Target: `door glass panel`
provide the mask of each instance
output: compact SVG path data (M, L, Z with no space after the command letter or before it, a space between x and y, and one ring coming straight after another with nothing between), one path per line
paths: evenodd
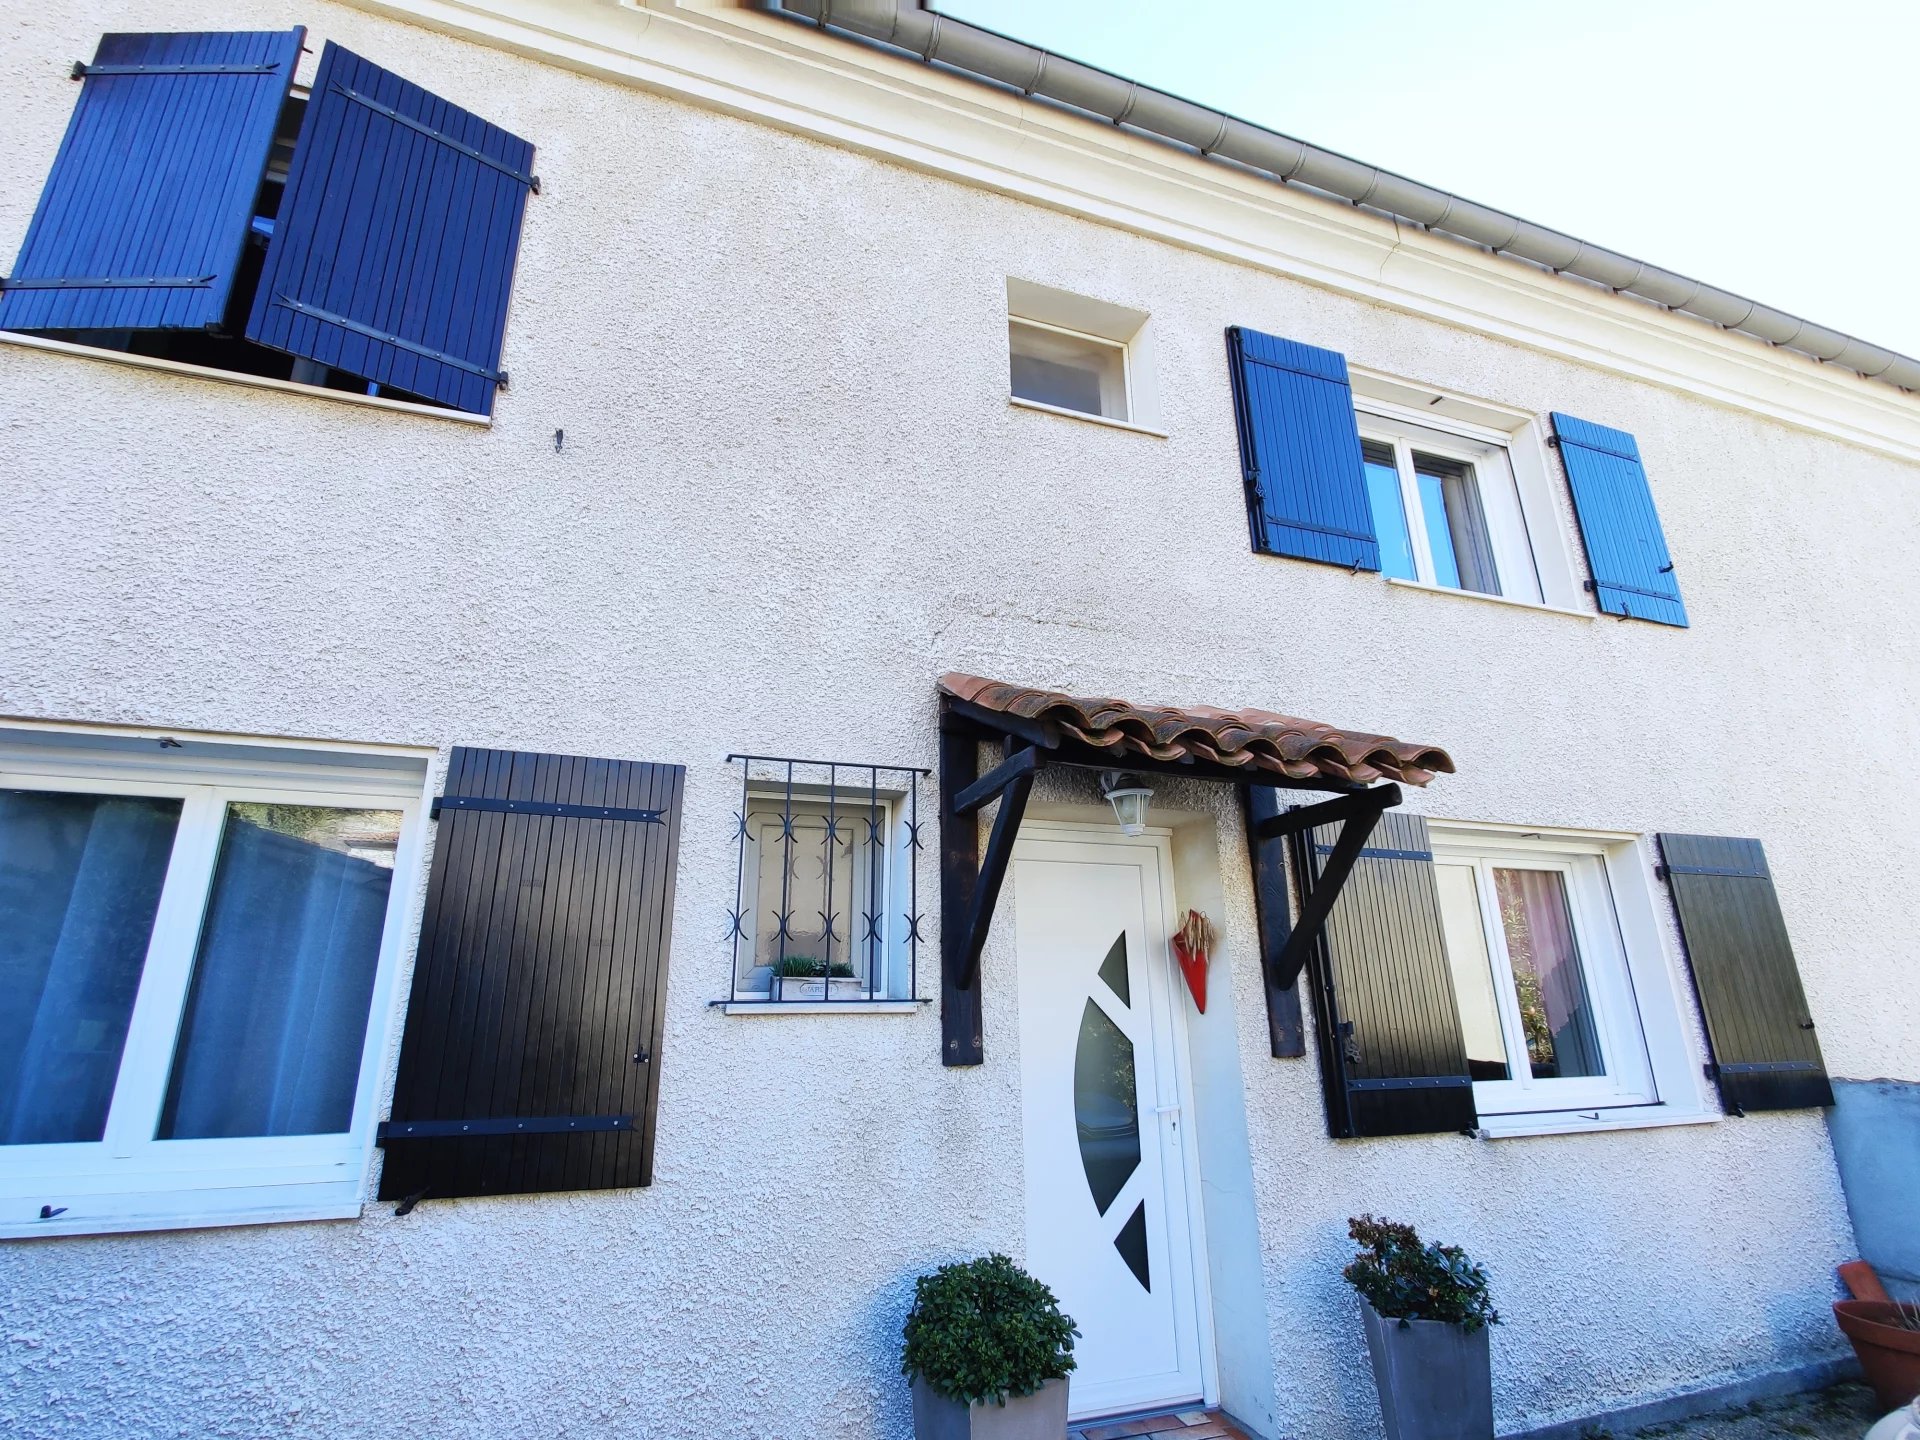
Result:
M1109 987L1124 1005L1131 1007L1130 987L1127 970L1127 956L1126 937L1123 931L1113 945L1098 971L1099 978Z
M229 804L158 1137L164 1139L342 1133L350 1124L402 815L400 811L237 803Z
M1380 553L1381 571L1386 575L1410 580L1416 578L1412 547L1394 454L1390 446L1365 441L1362 446L1363 467L1369 503Z
M96 1142L102 1138L181 810L179 799L4 790L0 800L0 1144Z
M1493 971L1478 901L1474 867L1468 865L1437 863L1434 867L1446 955L1449 960L1471 1078L1477 1081L1508 1080L1510 1075L1493 982Z
M1414 460L1429 547L1438 584L1489 594L1501 594L1493 558L1491 541L1473 469L1464 463L1416 453Z
M1074 1103L1078 1143L1087 1180L1098 1210L1104 1214L1141 1160L1134 1052L1133 1044L1091 998L1084 1008L1075 1058Z
M1531 1073L1536 1079L1598 1076L1605 1074L1592 1007L1574 934L1563 876L1555 871L1500 869L1494 871L1500 915L1516 988Z
M1116 1249L1142 1287L1151 1292L1150 1273L1145 1220L1145 1200L1135 1206L1131 1216L1119 1232L1114 1241Z

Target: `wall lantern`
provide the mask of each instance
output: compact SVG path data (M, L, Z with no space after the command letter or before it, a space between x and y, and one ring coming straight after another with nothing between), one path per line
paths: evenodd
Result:
M1122 833L1130 837L1142 835L1146 828L1146 819L1153 790L1144 784L1140 777L1120 771L1105 771L1101 777L1101 793L1112 805Z

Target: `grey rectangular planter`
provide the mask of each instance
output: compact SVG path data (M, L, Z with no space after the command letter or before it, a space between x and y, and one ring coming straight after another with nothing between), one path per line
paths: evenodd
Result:
M1437 1321L1388 1319L1363 1304L1363 1315L1387 1440L1494 1440L1488 1328L1469 1333L1457 1325Z
M1032 1395L1010 1399L1003 1405L982 1402L967 1406L937 1393L916 1375L911 1382L915 1440L1066 1440L1068 1405L1068 1380L1053 1379Z

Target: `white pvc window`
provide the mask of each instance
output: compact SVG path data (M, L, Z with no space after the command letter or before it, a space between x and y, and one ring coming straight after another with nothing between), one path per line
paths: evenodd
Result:
M356 1213L367 1160L385 1015L389 1013L404 904L418 865L422 763L330 766L310 753L281 762L249 746L243 760L196 741L180 758L77 745L7 745L0 736L0 994L0 1236L143 1228Z
M1126 346L1122 343L1027 319L1009 318L1010 383L1012 396L1037 404L1123 422L1132 419Z
M1506 447L1364 412L1359 415L1364 475L1385 576L1427 585L1539 603L1542 592L1527 525Z

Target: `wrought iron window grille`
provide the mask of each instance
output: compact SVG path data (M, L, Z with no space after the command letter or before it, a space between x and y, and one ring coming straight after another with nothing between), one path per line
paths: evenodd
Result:
M931 771L920 767L811 760L735 753L726 758L741 768L734 827L737 862L736 885L725 931L730 966L723 998L709 1004L734 1006L912 1001L920 1004L917 957L924 941L917 861L925 849L918 790Z

